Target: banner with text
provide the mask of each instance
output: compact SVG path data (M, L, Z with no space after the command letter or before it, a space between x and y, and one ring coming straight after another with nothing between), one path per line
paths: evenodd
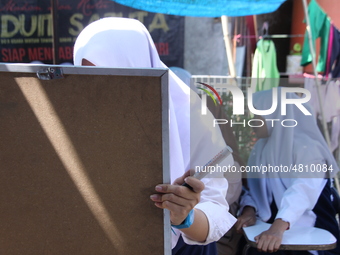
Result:
M52 20L51 7L51 1L41 0L2 0L0 4L1 27L0 38L0 62L21 63L30 63L34 61L39 61L43 63L49 64L53 63L53 52L52 48L53 36L53 22L57 24L58 45L57 54L58 64L66 63L73 63L72 59L74 42L81 31L84 27L94 21L104 17L126 17L138 19L147 27L155 43L162 61L168 66L176 66L183 67L184 43L184 17L146 12L121 5L109 0L57 0L57 16L55 21Z

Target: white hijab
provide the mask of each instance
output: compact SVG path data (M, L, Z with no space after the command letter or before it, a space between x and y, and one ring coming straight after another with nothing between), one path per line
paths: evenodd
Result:
M335 160L329 149L325 140L321 133L314 116L310 115L305 115L298 107L293 104L287 104L286 109L286 115L282 115L281 102L281 87L277 88L278 96L277 108L272 114L261 116L266 119L269 137L260 139L257 142L250 158L250 163L266 162L267 164L289 166L292 164L298 164L309 165L315 163L324 161L329 165L334 166L334 171L329 172L330 177L334 177L338 171L338 168ZM273 89L255 93L253 96L253 105L256 110L268 110L272 105L272 97ZM295 93L286 93L286 99L300 99ZM308 104L303 105L310 112L313 112ZM287 177L291 177L281 173L280 178ZM277 120L272 123L271 119ZM295 126L293 127L284 127L286 126ZM260 151L262 153L256 153ZM290 120L295 120L295 122Z
M81 65L83 57L97 66L106 67L129 68L167 68L160 59L157 50L149 33L143 24L137 20L133 19L111 17L98 20L85 27L79 35L75 43L74 50L74 65ZM224 147L224 142L219 140L218 127L213 129L213 117L209 114L203 117L200 112L201 106L201 102L196 93L191 93L189 88L169 69L170 105L170 139L171 181L180 176L194 164L203 165L219 151ZM230 156L227 164L234 163ZM192 125L195 129L190 130L190 120Z
M170 154L170 167L171 183L189 169L195 169L195 166L203 166L226 146L218 126L213 127L213 117L210 112L206 115L201 115L201 101L198 95L179 79L173 72L169 69L169 104ZM119 18L105 18L87 25L78 37L74 49L74 65L81 65L83 57L99 67L130 68L167 68L161 61L151 37L144 25L135 19ZM229 208L225 199L228 183L223 177L223 173L218 173L214 175L221 178L204 178L205 188L202 192L200 203L195 206L204 212L209 222L209 232L206 243L218 240L237 220L227 212ZM180 231L175 229L176 234L172 234L172 245L175 246L180 235ZM233 158L230 156L218 165L233 165ZM184 236L185 243L194 244L198 243Z
M261 116L267 120L272 119L276 119L272 127L271 121L267 121L269 137L262 138L257 141L250 155L248 162L248 166L259 166L263 165L295 167L299 167L299 163L303 165L303 173L295 172L285 173L281 171L277 173L265 174L249 174L255 178L248 179L249 189L259 193L252 196L259 208L259 216L265 221L269 219L270 215L270 206L273 196L278 208L282 207L285 202L287 194L286 190L295 183L300 182L300 194L309 189L313 189L312 193L318 192L318 187L312 187L312 183L328 177L334 177L339 170L337 164L326 143L318 127L314 116L305 114L293 104L287 104L286 109L286 115L281 115L281 88L277 88L278 92L278 101L277 108L272 114ZM253 105L256 110L266 110L271 108L272 104L272 90L267 90L258 92L253 95ZM332 172L317 174L306 174L305 167L311 167L325 163L333 168ZM317 194L313 197L303 194L304 198L301 197L301 212L303 213L303 203L310 208L304 208L311 210L319 195ZM298 121L296 127L285 127L281 124L283 120L289 119ZM298 99L299 97L294 93L287 93L286 99ZM282 123L287 126L291 126L295 125L293 121L287 121ZM312 111L308 104L304 104L307 110ZM311 204L307 205L308 198ZM294 193L299 189L295 188ZM296 204L296 208L300 207Z

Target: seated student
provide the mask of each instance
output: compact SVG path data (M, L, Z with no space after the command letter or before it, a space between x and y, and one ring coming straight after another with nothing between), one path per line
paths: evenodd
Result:
M201 112L201 103L198 97L190 96L190 90L173 72L169 71L169 107L170 119L169 123L170 135L170 171L172 184L158 184L155 189L155 193L150 197L156 207L170 210L170 217L173 228L172 239L173 254L216 254L216 248L213 244L235 224L236 220L228 211L229 207L225 199L228 184L221 172L221 178L205 178L201 181L189 176L188 170L194 166L202 166L226 146L219 129L212 126L213 117L209 114L203 119ZM143 24L137 20L124 18L105 18L89 24L80 34L75 42L74 53L74 62L76 66L83 65L124 68L167 68L161 61L154 44L149 33ZM221 163L228 165L233 163L232 157L229 157ZM193 187L193 191L180 185L185 181ZM190 130L190 120L192 126Z
M336 213L332 203L331 186L330 178L336 176L338 167L312 115L306 115L297 107L293 104L286 104L286 115L281 114L281 88L277 88L278 92L277 108L272 114L254 117L264 122L264 126L254 128L254 131L259 138L249 156L248 166L277 166L297 168L303 166L303 171L296 171L286 172L282 171L253 174L247 180L249 191L241 198L241 213L235 226L239 230L243 227L255 224L256 217L265 222L273 223L270 228L255 237L258 251L265 252L276 252L281 244L283 233L292 226L314 226L330 231L338 240L339 236L339 228L335 217ZM253 96L253 107L258 110L266 110L272 107L272 90L256 92ZM333 170L315 174L307 173L306 168L310 169L322 167ZM340 254L339 244L334 250L320 251L319 254ZM303 253L310 254L306 251L277 251L281 254L299 254ZM294 99L300 98L294 93L287 93L285 98ZM302 105L311 112L308 104ZM254 248L250 254L257 252Z

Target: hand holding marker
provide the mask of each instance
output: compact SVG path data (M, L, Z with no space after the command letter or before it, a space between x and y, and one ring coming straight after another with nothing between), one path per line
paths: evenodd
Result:
M233 152L232 149L228 146L227 146L223 149L209 161L201 168L203 168L211 166L215 166L222 161L227 157ZM192 177L196 178L196 179L200 180L206 176L209 172L210 171L201 172L200 170L199 172L195 172L195 173ZM183 183L182 186L184 186L192 190L194 189L189 185L187 183Z

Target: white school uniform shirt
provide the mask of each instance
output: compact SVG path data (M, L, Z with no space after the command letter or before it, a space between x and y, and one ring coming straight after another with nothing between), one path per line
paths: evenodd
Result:
M241 204L242 208L247 205L255 207L258 215L265 222L271 217L270 203L274 200L278 209L277 217L289 222L291 226L295 225L308 226L315 226L316 215L312 211L325 185L327 178L334 177L339 170L337 164L328 147L316 123L314 115L305 115L293 104L287 104L286 116L281 114L281 88L278 88L278 96L277 109L272 114L261 116L268 120L273 119L277 120L272 128L271 120L267 122L269 137L259 139L256 143L250 155L248 162L248 166L283 166L291 169L296 168L303 167L302 173L291 171L287 174L280 170L276 173L254 173L247 175L249 190L241 199ZM272 89L254 94L253 99L254 108L260 110L268 110L272 105ZM320 173L312 174L310 170L315 167L324 166L326 163L329 170L330 166L333 170L326 173ZM297 121L296 127L284 127L281 123L286 120L293 120ZM298 99L299 97L293 93L287 93L287 99ZM311 109L308 104L303 104L306 109L311 113ZM284 122L286 126L293 124L293 121L289 122ZM305 173L308 167L310 173Z
M210 112L204 117L201 113L201 102L197 94L192 92L173 72L169 70L169 112L170 118L169 122L170 136L170 166L171 182L183 175L185 171L196 166L202 166L226 146L219 128L213 127L213 118ZM161 61L154 44L149 33L143 24L137 20L124 18L113 18L109 17L93 22L82 31L76 41L74 49L74 65L80 65L83 57L97 66L107 67L136 68L167 68ZM189 244L207 244L220 239L234 224L237 220L228 212L229 207L225 199L228 185L222 173L218 173L216 178L204 178L205 189L201 194L201 199L195 208L202 210L207 217L209 224L209 231L206 241L202 243L191 240L182 234L184 241ZM176 228L172 234L172 248L176 245L181 232ZM233 165L233 160L231 155L219 165Z

